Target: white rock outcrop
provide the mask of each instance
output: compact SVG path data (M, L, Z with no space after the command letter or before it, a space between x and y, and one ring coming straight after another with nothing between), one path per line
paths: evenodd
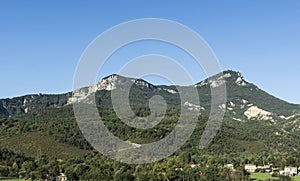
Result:
M259 108L256 106L251 106L251 107L247 109L244 113L245 116L249 119L255 118L265 120L271 120L272 122L273 118L271 117L272 113Z

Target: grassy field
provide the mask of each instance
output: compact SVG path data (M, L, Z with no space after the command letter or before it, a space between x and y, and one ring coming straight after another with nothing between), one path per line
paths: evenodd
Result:
M294 181L300 181L300 176L296 176L291 179Z
M272 176L266 173L251 173L250 178L253 180L260 180L275 179L279 179L275 177L270 177ZM291 178L293 179L291 180L296 181L300 181L300 176L296 176Z
M67 145L60 143L50 136L39 133L35 133L31 132L25 134L21 136L17 135L16 136L12 136L6 137L8 136L0 136L0 148L6 148L10 150L17 151L15 152L22 150L23 153L27 156L35 157L36 156L40 154L43 154L51 157L62 158L60 159L71 158L75 158L76 156L80 156L90 152L86 151L88 150L82 150L76 147Z
M251 173L250 178L253 180L262 180L273 179L277 179L279 178L273 177L270 176L272 175L265 173Z

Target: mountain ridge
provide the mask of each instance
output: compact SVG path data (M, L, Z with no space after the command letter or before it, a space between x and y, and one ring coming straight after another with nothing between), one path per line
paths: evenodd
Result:
M260 120L268 122L273 125L277 125L282 130L300 134L300 124L298 120L300 119L300 105L296 104L292 104L271 95L257 87L256 85L247 81L240 72L230 70L226 70L193 85L198 90L201 105L199 103L185 102L184 105L190 109L194 109L199 111L210 110L211 106L210 101L211 98L210 93L211 89L217 88L219 86L225 84L227 91L227 103L218 106L224 110L226 116L238 122L245 122L253 120ZM179 93L176 86L158 85L154 85L144 80L140 79L130 78L115 74L105 77L92 86L82 88L75 91L62 94L38 94L26 95L9 99L0 99L0 115L7 117L23 115L35 110L53 108L59 108L83 101L89 102L88 96L100 91L112 91L118 88L122 89L122 87L134 85L136 92L132 99L140 99L142 94L150 96L156 94L169 97L173 105L178 104ZM144 102L147 99L141 98L145 100L139 103L139 105L148 103ZM143 106L143 109L148 109L147 106Z
M76 98L76 92L80 98L88 95L97 91L103 90L110 91L121 85L126 82L130 82L142 87L145 87L151 90L157 90L157 89L168 92L172 94L177 94L176 87L181 85L154 85L142 79L131 78L122 76L117 74L113 74L103 78L94 85L86 87L76 90L72 97L72 92L70 92L59 94L32 94L11 98L0 99L0 114L5 116L22 114L35 109L42 108L61 107L78 101ZM228 99L231 100L235 97L241 97L251 95L251 93L244 90L242 93L246 95L240 95L236 96L232 92L236 91L236 86L243 88L248 88L252 91L257 91L261 92L268 97L274 101L278 104L292 107L288 109L295 109L300 109L300 105L298 104L288 103L288 102L275 97L260 89L255 85L246 81L240 72L230 70L226 70L210 77L191 86L193 86L199 89L204 89L206 93L210 92L206 89L215 88L222 84L226 83L227 89ZM258 106L265 107L263 103L258 103ZM292 115L282 115L287 117ZM255 97L250 98L255 100ZM267 111L273 111L271 109ZM261 102L259 101L253 101L256 102Z

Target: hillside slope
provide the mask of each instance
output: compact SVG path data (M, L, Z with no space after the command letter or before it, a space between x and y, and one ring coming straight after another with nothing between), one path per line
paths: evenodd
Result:
M227 100L226 105L220 105L220 109L224 109L226 112L223 124L217 135L206 151L224 153L249 151L254 153L262 151L275 150L286 152L296 152L300 150L299 141L299 105L291 104L276 98L263 91L253 84L246 81L239 72L230 71L229 70L209 78L195 85L199 93L201 105L195 105L191 103L186 103L189 108L201 111L201 115L195 131L188 144L196 148L198 144L210 112L210 89L226 83L227 91ZM112 75L103 79L94 86L85 88L79 90L80 96L87 97L91 92L96 93L96 101L98 106L99 112L110 131L125 141L128 140L140 144L156 141L166 136L177 124L180 107L180 99L178 91L175 86L155 86L143 80L128 78L117 75ZM82 100L77 97L71 97L70 93L58 95L30 95L9 99L4 99L0 100L0 106L2 113L0 132L0 139L5 140L1 142L1 147L5 146L17 152L27 151L23 148L27 145L25 141L20 142L21 147L7 146L7 140L16 140L20 138L32 139L33 146L37 148L40 143L49 150L53 152L58 149L59 145L63 144L85 150L92 150L91 146L87 142L82 135L76 123L71 104ZM122 87L129 82L133 83L130 94L130 105L136 115L143 117L150 114L148 102L151 97L155 95L161 95L166 100L168 107L165 117L160 123L151 129L143 130L130 127L119 120L112 107L110 98L111 92ZM51 147L35 140L35 137L30 135L39 135L41 140L44 134L50 136L54 146ZM6 118L9 114L12 118ZM28 152L28 154L37 154L33 153Z

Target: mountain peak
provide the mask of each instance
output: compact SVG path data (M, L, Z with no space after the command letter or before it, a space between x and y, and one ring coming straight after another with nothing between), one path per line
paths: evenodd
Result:
M101 90L113 90L117 88L117 87L121 87L126 84L130 84L134 83L134 84L142 87L146 87L150 89L154 89L157 87L142 79L129 78L116 74L112 74L100 80L94 87L94 91Z
M215 88L226 83L234 83L239 86L247 86L248 84L248 82L244 79L243 75L239 72L230 70L227 70L212 76L196 84L195 87L200 87L204 86L209 85L213 88Z
M230 70L226 71L223 72L224 75L228 74L226 75L231 75L230 78L232 78L227 80L233 82L239 86L247 86L248 84L249 83L245 80L243 75L239 72L234 71Z
M117 86L121 86L128 81L134 82L137 85L143 87L147 87L151 89L155 89L157 87L156 86L142 79L136 78L130 78L122 76L118 74L112 74L108 76L107 76L102 79L95 85L94 86L94 91L101 90L111 90L116 89ZM241 73L237 71L230 70L226 70L204 80L196 84L195 86L202 86L207 84L210 83L213 88L218 86L226 82L231 82L236 84L239 86L245 86L247 85L247 81L246 81Z
M69 104L70 104L84 100L89 96L94 93L98 91L104 90L109 91L115 90L115 89L124 87L127 85L135 84L136 85L143 88L145 87L151 89L156 89L156 86L153 85L142 79L138 79L125 77L117 74L112 74L110 75L105 77L95 84L91 86L83 88L77 90L73 92L73 97L69 98L68 103Z
M113 75L110 75L102 79L96 84L93 86L94 90L94 91L101 90L111 90L116 89L117 84L123 82L125 78L121 76L116 74L111 74Z

